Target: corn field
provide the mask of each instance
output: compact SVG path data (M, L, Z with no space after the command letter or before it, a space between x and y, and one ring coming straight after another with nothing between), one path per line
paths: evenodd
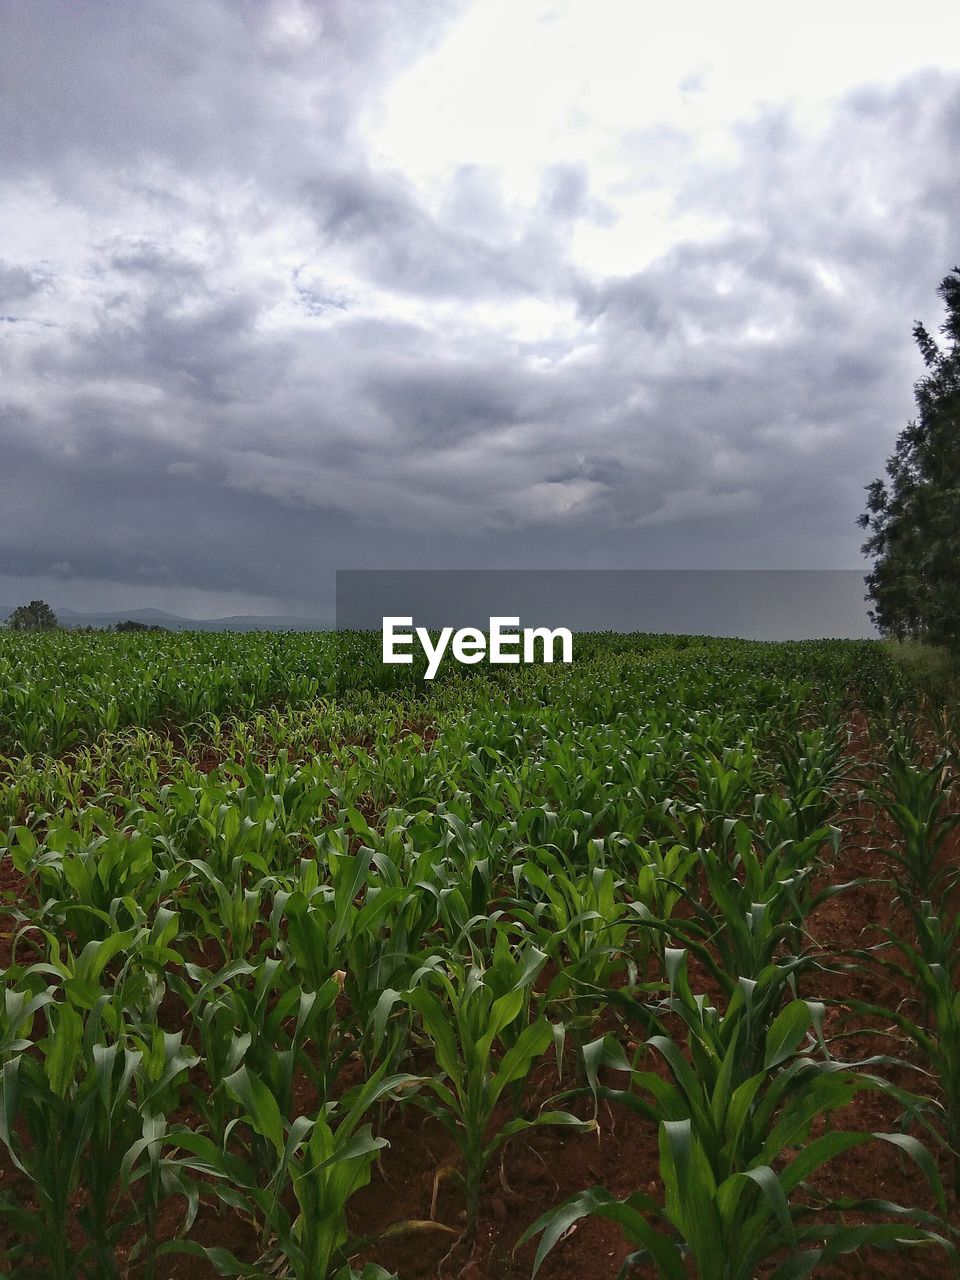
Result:
M775 644L663 636L579 636L571 667L459 668L426 685L410 667L384 680L373 641L359 635L0 635L0 1272L20 1280L288 1276L297 1280L628 1277L772 1280L849 1276L941 1277L960 1274L960 923L956 775L960 742L950 710L909 684L878 643L834 641Z

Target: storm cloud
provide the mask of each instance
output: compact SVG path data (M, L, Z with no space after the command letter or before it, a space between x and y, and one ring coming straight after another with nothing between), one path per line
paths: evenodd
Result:
M0 248L0 600L43 596L74 608L155 604L199 615L253 611L312 613L330 603L335 568L457 567L846 568L858 566L863 487L880 469L912 407L914 320L939 325L935 286L960 256L960 61L912 32L906 13L865 43L852 25L797 34L823 63L762 69L786 54L758 17L747 31L707 32L689 48L657 30L628 63L627 5L596 10L586 42L582 4L532 3L515 25L501 0L423 5L416 0L243 3L154 0L142 5L37 1L0 14ZM748 34L758 70L748 93L739 61Z

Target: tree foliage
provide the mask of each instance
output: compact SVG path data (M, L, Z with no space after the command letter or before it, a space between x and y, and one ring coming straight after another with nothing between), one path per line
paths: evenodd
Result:
M51 630L57 627L58 623L56 615L48 604L41 600L35 600L27 604L19 606L8 618L7 623L10 629L20 631Z
M927 640L960 653L960 268L955 268L943 280L937 292L947 308L947 318L941 328L944 344L938 344L920 322L912 330L927 371L914 387L918 416L903 429L886 467L887 479L877 478L867 488L867 509L858 521L870 533L861 550L876 561L867 579L869 600L874 604L870 616L884 635Z

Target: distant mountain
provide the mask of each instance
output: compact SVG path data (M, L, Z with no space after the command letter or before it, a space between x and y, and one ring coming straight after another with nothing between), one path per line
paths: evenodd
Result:
M199 631L279 631L283 630L304 631L333 629L330 620L289 615L240 615L209 619L189 619L154 608L136 609L104 613L82 612L52 605L60 624L68 628L87 626L106 629L118 622L129 620L160 626L172 631L194 630ZM0 623L4 622L13 611L13 607L0 605Z

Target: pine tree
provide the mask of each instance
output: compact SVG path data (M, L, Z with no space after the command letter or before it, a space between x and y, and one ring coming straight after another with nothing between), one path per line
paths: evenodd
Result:
M918 416L903 429L886 467L887 479L876 479L867 488L867 509L858 522L871 533L861 550L876 561L867 579L868 598L874 604L870 615L882 633L902 639L909 637L943 645L960 654L960 268L956 268L943 279L937 293L946 305L947 318L941 329L945 343L939 346L920 322L912 330L928 372L914 385Z

